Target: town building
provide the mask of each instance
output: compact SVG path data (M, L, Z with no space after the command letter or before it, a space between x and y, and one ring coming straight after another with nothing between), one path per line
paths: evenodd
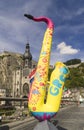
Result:
M30 47L28 42L26 45L25 52L23 55L23 65L19 67L15 70L13 72L13 87L12 96L15 97L28 97L28 95L30 88L30 84L28 76L32 70L36 67L37 63L38 62L34 62L32 59L32 55L30 51Z

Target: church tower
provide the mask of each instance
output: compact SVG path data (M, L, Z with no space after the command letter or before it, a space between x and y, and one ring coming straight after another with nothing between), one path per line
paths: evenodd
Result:
M21 97L19 96L25 97L26 96L27 98L30 88L30 81L28 77L28 76L32 70L33 69L34 69L37 64L38 63L32 60L32 55L31 55L29 43L27 43L25 47L25 50L23 56L23 67L22 65L20 69L18 66L18 69L14 70L13 73L13 96L16 97L16 96ZM10 64L11 63L7 64L10 65Z
M23 63L22 76L22 88L23 92L22 92L24 96L28 96L29 90L29 81L28 76L32 69L32 56L30 52L30 48L29 43L26 44L25 53L23 55Z
M32 56L30 52L30 47L28 42L26 45L25 52L23 56L23 62L24 60L23 68L32 68Z

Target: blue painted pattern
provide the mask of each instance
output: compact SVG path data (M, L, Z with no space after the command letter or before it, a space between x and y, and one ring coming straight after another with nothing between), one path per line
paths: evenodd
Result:
M32 112L32 115L40 121L46 120L47 119L48 120L52 117L56 115L57 112Z

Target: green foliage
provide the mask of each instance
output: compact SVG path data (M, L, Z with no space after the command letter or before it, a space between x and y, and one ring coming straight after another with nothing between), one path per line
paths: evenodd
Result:
M65 86L69 88L77 88L84 87L84 65L83 67L84 63L82 66L82 63L79 67L75 68L69 68L70 72L70 80L66 81Z
M64 63L67 65L71 65L80 64L81 62L81 60L79 59L70 59L72 60L68 60L68 61Z
M2 114L8 115L12 115L16 110L16 109L12 107L8 108L10 107L6 108L8 107L2 107L4 106L0 107L0 115L4 115Z
M50 81L50 77L52 72L54 69L53 68L49 68L48 79L48 81Z

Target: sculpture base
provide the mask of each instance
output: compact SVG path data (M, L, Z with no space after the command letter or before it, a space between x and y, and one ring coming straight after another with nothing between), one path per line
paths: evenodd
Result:
M46 120L41 122L40 122L35 126L34 130L58 130L52 123Z

